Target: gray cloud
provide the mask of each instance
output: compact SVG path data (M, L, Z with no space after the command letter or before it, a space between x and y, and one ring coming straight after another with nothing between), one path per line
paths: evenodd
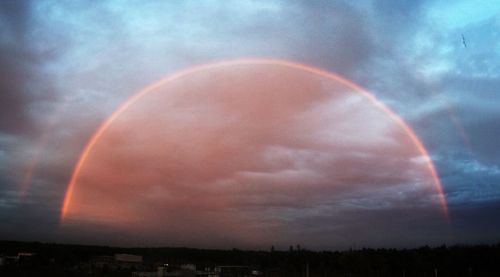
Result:
M30 99L26 84L32 80L32 64L37 62L37 56L27 46L27 42L25 36L29 26L30 14L29 6L27 2L12 1L5 1L1 3L0 12L0 16L3 24L0 30L2 37L6 38L1 41L0 46L0 68L2 68L0 83L0 130L7 132L17 131L28 128L30 120L26 110L27 103Z

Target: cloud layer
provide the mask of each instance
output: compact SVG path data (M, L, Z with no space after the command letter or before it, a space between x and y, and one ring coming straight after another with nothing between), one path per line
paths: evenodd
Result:
M500 202L499 183L500 148L497 139L500 130L498 100L500 49L498 45L499 9L494 0L475 5L468 1L449 2L445 1L385 1L381 3L373 1L316 1L309 3L282 1L229 1L137 2L108 1L91 4L83 2L46 1L1 1L0 7L0 188L0 234L2 238L95 242L88 229L86 235L76 230L65 232L58 228L59 211L69 177L80 152L91 134L110 113L138 89L168 74L193 65L241 56L263 56L293 60L335 71L367 88L409 122L427 146L440 174L450 206L451 226L455 235L448 238L449 242L497 242L500 229L496 208ZM444 232L431 220L409 232L399 225L409 244L442 242ZM353 214L331 218L310 215L294 222L305 231L328 230L318 222L342 222L346 229L338 234L353 234L357 225L348 220ZM348 113L317 95L300 101L312 101L316 110L305 117L320 113L333 118L335 112ZM368 246L390 244L391 238L383 239L383 232L374 232L377 236L358 231ZM307 153L289 153L285 146L268 150L285 160L307 159ZM425 218L428 212L408 210L402 204L393 210L403 214L401 218ZM364 122L363 104L345 104L349 111L361 117L348 120ZM367 222L386 213L368 208L363 214L353 213ZM238 177L254 179L278 177L250 171ZM108 237L120 237L116 230L110 229L99 240L105 244ZM371 125L367 131L375 141L384 140ZM362 198L378 199L384 190L370 192ZM272 129L273 121L261 119L262 129ZM280 178L301 179L286 170ZM352 126L335 126L348 135ZM354 145L358 136L341 138ZM138 134L122 133L126 140L132 140ZM289 141L286 146L300 147L297 141ZM282 198L264 202L287 203ZM320 137L331 138L332 133L322 133ZM35 232L33 226L44 226ZM185 121L189 123L189 117L180 117ZM467 47L461 42L464 35Z
M403 209L410 213L426 213L406 227L399 238L394 237L391 244L403 243L413 231L414 226L441 220L442 228L446 227L446 220L439 202L439 190L427 165L427 160L396 121L364 95L337 81L299 69L276 64L248 64L206 69L167 83L146 95L118 117L95 144L77 177L64 221L84 227L99 225L115 227L131 232L130 239L140 240L152 236L167 244L185 243L197 246L214 247L230 243L235 246L264 247L273 244L283 247L294 241L316 248L346 246L350 243L378 238L381 234L394 232L394 215ZM362 231L376 226L378 234L368 236ZM358 231L345 238L350 228ZM365 218L367 211L371 214L371 221ZM345 222L347 214L351 220Z

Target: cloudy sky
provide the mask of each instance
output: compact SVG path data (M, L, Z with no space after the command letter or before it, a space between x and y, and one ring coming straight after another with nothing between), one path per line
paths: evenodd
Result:
M312 249L334 249L350 247L401 247L448 243L497 243L500 239L500 6L494 1L225 1L0 1L0 239L11 239L125 245L164 245L230 248L234 247L267 248L273 243L277 248L299 243ZM60 214L71 175L90 138L109 116L138 91L168 76L197 65L250 57L263 57L294 62L333 72L365 88L407 124L402 124L349 82L301 69L273 64L251 64L211 68L189 73L174 82L163 82L125 111L103 132L77 178L74 195L65 217ZM429 152L424 154L403 126L409 126ZM449 215L440 207L439 181L444 192ZM431 159L441 180L435 181L429 169Z

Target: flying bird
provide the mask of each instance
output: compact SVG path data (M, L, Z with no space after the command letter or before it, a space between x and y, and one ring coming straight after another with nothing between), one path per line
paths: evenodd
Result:
M465 38L463 34L462 35L462 42L465 48L467 48L467 46Z

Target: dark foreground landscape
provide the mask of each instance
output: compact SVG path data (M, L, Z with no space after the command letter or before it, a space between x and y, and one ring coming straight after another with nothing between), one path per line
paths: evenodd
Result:
M239 276L344 276L348 277L365 276L389 276L408 277L427 276L431 277L450 276L500 276L500 244L493 245L424 247L413 249L361 249L342 251L309 251L298 246L292 246L286 251L275 250L272 246L268 251L226 250L213 250L186 248L125 248L98 246L69 245L34 242L0 241L0 276L149 276L153 277L168 276L195 276L218 277Z

